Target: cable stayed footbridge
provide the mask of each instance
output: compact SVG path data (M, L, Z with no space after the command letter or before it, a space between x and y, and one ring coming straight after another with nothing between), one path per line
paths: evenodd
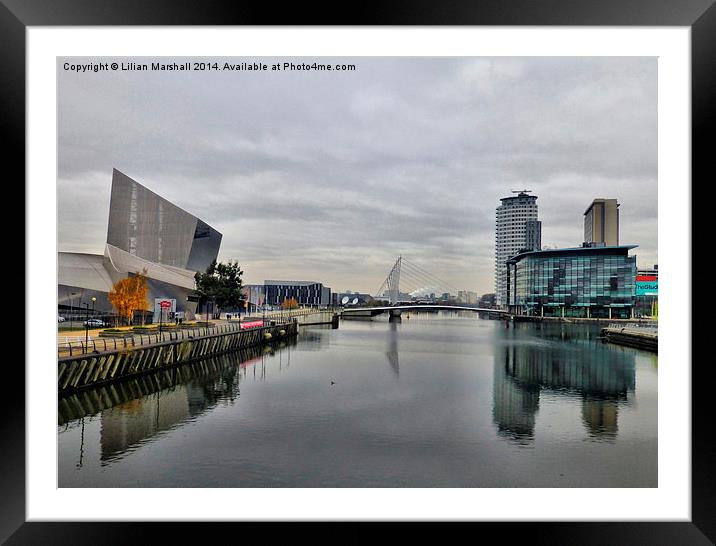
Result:
M460 290L421 267L399 256L383 283L374 296L377 299L383 299L388 296L391 306L408 297L417 297L443 294L448 293L457 295Z
M401 255L396 260L382 284L373 297L376 299L389 301L389 306L383 306L356 308L346 308L341 313L345 315L357 315L374 316L386 312L390 312L391 316L399 316L401 310L446 310L457 311L462 310L500 314L505 314L505 311L485 308L432 303L425 300L433 300L435 295L450 294L458 294L462 291L423 268L407 260Z

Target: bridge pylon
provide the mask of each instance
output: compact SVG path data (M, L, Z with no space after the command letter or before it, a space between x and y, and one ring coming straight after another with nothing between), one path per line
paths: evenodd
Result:
M410 294L431 293L439 294L448 293L456 295L461 291L419 266L405 259L400 255L392 266L388 275L375 295L376 299L385 299L386 294L392 306L400 303L401 292Z
M400 294L400 290L399 286L400 282L400 274L402 262L402 256L399 256L387 278L387 282L390 300L391 305L395 305L399 300Z

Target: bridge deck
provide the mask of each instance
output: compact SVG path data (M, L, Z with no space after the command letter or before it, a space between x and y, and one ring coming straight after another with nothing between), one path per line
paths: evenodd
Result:
M494 309L444 305L417 305L403 305L391 306L373 307L351 308L345 308L341 311L344 313L359 312L365 312L399 310L410 310L433 309L460 311L486 312L502 314L508 314L507 311Z

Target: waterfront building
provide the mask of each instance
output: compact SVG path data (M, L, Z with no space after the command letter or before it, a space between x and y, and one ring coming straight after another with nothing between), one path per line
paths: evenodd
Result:
M497 307L504 307L507 303L507 289L506 264L508 259L522 251L529 250L536 250L541 248L541 224L538 220L537 196L529 194L529 190L521 190L517 195L500 199L501 205L496 208L495 247L495 283L496 303Z
M594 200L586 210L584 214L584 242L591 246L619 246L619 205L616 199L609 199L599 198Z
M397 302L409 302L420 299L424 299L426 295L425 289L419 289L410 293L398 291L397 294ZM389 290L385 290L381 297L386 301L390 301L391 295Z
M487 294L483 294L478 301L478 306L482 308L487 308L492 309L496 307L496 295L493 293L489 293Z
M357 304L363 304L372 302L375 299L370 294L364 293L360 293L356 291L347 290L344 292L331 293L331 305L336 306L341 306L344 298L348 298L348 305L353 305L352 301L357 300Z
M289 300L294 297L299 305L320 306L326 306L331 304L331 289L316 281L274 280L264 280L266 304L274 306L280 306L285 300Z
M636 283L636 313L638 317L647 317L658 318L658 265L654 264L653 268L641 269L637 270Z
M522 252L508 260L507 275L507 301L510 312L523 315L536 316L601 318L632 318L634 313L636 281L636 257L628 254L636 245L612 246L565 248Z
M102 254L58 252L58 313L67 317L83 317L87 310L84 305L95 299L92 304L95 314L110 317L114 312L107 296L116 282L145 270L148 282L146 318L151 320L155 298L176 300L176 310L187 319L193 319L196 311L195 292L195 273L204 270L217 258L222 235L203 221L180 208L119 171L113 169L107 240Z
M107 243L140 258L164 265L195 271L204 271L217 257L223 235L197 217L185 211L114 168L113 170L109 217L107 233Z
M243 288L246 305L245 310L248 312L253 312L258 310L265 302L265 288L263 284L244 284Z

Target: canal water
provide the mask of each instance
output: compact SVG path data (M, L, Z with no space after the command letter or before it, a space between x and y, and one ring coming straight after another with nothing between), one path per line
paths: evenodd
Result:
M156 376L149 376L61 399L58 407L59 487L657 487L657 355L601 342L597 326L568 324L519 324L505 327L505 322L479 319L473 314L438 312L405 315L400 322L343 320L337 330L319 326L302 328L297 339L272 347L219 357Z

